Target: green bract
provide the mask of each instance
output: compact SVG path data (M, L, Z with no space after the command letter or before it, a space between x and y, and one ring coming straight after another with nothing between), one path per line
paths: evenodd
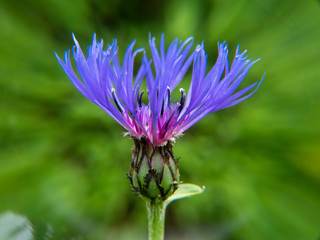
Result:
M178 160L174 158L172 150L172 142L168 141L164 146L154 146L144 138L139 139L134 139L135 144L133 148L130 172L127 174L131 183L132 190L139 195L147 198L153 201L156 199L165 200L174 193L178 186L180 174L179 175Z

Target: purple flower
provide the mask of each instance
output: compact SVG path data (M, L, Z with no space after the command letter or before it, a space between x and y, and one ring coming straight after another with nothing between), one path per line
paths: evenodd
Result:
M70 51L65 51L65 62L57 56L59 62L74 85L85 97L100 107L126 129L130 135L138 139L144 137L154 146L164 145L168 140L174 141L176 138L206 115L219 110L230 107L250 97L259 87L263 79L237 92L236 90L253 64L259 60L253 61L247 60L246 51L240 53L238 47L233 61L230 67L227 59L228 49L226 43L218 43L219 54L215 65L206 73L207 58L203 45L197 45L194 51L190 52L194 40L190 37L182 43L177 38L172 42L167 50L165 49L164 36L162 35L160 43L160 52L155 45L155 38L149 37L149 43L153 60L148 60L143 48L133 51L134 41L126 50L122 66L119 62L117 54L118 49L116 40L103 51L103 41L97 42L95 33L92 44L89 48L87 59L84 55L77 41L73 35L75 45L73 49L73 56L82 81L78 78L73 69L70 60ZM183 78L192 64L192 78L188 92L180 88L181 97L179 102L171 102L171 94ZM143 59L135 77L134 75L134 59L139 52L144 52ZM146 79L148 102L144 101L143 96L142 83Z

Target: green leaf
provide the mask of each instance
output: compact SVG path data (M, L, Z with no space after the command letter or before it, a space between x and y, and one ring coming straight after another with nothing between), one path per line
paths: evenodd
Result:
M188 197L192 197L191 196L200 194L204 192L205 188L203 185L202 189L200 186L194 184L184 183L183 184L179 184L178 188L174 193L174 194L167 199L164 204L167 206L172 202L176 200Z

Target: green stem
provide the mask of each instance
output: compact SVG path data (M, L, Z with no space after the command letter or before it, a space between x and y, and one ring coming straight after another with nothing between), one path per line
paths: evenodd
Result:
M153 201L147 201L146 204L147 204L148 220L148 232L149 240L163 240L164 238L164 230L165 216L165 212L166 208L163 201L159 202Z

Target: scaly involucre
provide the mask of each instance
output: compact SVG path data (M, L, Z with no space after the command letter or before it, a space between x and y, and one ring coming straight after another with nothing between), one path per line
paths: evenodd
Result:
M98 42L94 33L92 44L89 48L87 59L83 53L79 44L73 35L75 45L73 49L73 55L81 81L74 72L70 59L70 50L65 52L65 57L64 61L57 56L59 62L74 85L85 97L100 107L127 130L129 135L138 139L145 138L154 146L164 145L168 140L173 141L186 130L208 114L234 105L251 96L259 87L263 79L239 91L235 92L253 64L259 60L251 61L245 56L246 51L239 53L239 45L233 61L230 67L228 61L228 49L226 43L218 43L219 54L215 65L206 73L207 58L203 44L196 46L195 50L190 53L194 39L189 38L182 43L179 39L175 39L166 50L163 34L160 43L160 52L155 43L155 38L148 37L152 56L152 60L148 59L143 49L133 50L135 41L131 43L125 53L122 65L120 65L117 54L118 48L116 40L103 51L103 41ZM192 73L190 86L187 92L180 87L181 96L180 101L175 103L171 102L171 94L192 66ZM144 52L141 65L134 77L134 59L139 52ZM146 79L148 102L143 101L144 92L141 88L142 81Z

